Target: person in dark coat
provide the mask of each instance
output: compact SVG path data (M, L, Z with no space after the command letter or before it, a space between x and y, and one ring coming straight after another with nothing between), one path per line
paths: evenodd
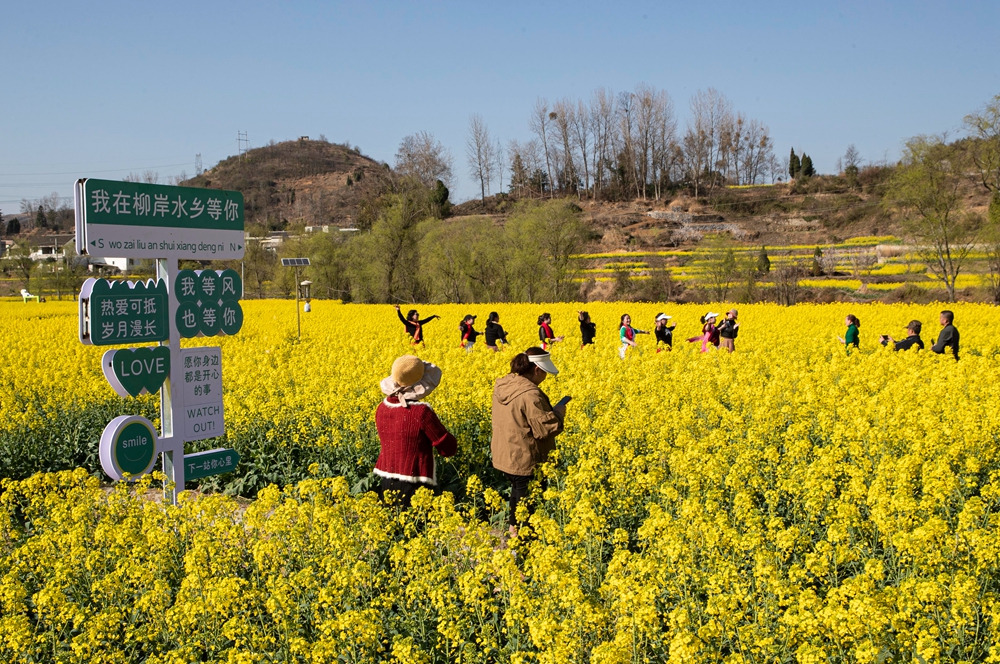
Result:
M413 345L416 345L424 342L423 325L437 318L441 317L437 315L433 315L425 319L420 320L417 310L410 310L405 319L401 313L399 304L394 306L398 317L403 324L407 333L411 336Z
M937 354L944 354L949 348L956 362L959 358L959 333L957 329L954 325L954 315L952 311L948 310L943 310L940 315L940 323L943 327L940 333L937 341L931 350Z
M499 314L496 312L490 312L485 329L485 336L486 346L495 352L499 352L499 344L507 345L508 343L506 332L499 322Z

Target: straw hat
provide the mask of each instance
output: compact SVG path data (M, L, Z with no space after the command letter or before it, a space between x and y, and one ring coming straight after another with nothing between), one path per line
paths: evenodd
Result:
M424 362L417 357L412 355L405 355L396 359L393 363L391 370L391 377L398 386L403 387L412 385L420 381L425 371Z
M388 397L397 397L401 405L408 407L408 401L418 401L427 397L440 383L442 372L436 365L423 361L413 355L406 355L399 358L393 363L390 375L380 381L380 390Z

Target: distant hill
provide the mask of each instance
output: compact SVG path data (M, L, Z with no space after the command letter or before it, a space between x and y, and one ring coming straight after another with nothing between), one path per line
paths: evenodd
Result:
M303 138L252 149L242 156L230 157L200 175L181 183L186 186L218 188L239 191L244 194L248 222L280 227L285 221L292 224L351 226L361 197L359 182L387 167L348 146Z

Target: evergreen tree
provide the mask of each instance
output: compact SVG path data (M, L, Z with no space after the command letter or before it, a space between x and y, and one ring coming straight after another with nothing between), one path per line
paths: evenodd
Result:
M799 174L801 167L799 158L794 151L792 147L789 160L789 177L794 180Z
M762 275L768 274L770 271L770 261L765 247L763 244L757 256L756 265L757 272Z
M435 187L430 193L430 202L434 209L435 216L442 219L450 216L451 210L451 204L449 200L450 193L447 187L441 180L437 180Z
M36 228L47 228L48 224L47 217L43 208L40 204L36 214Z
M510 193L519 196L524 194L526 188L531 187L530 178L528 172L519 153L515 153L514 157L511 164L511 176L509 188Z
M7 222L6 232L7 236L12 236L17 235L21 232L21 228L19 220L16 216Z
M815 247L811 265L811 274L818 277L823 275L822 267L819 259L823 257L823 253L819 246Z
M801 175L806 178L811 177L815 175L815 170L811 158L807 155L804 152L801 159Z

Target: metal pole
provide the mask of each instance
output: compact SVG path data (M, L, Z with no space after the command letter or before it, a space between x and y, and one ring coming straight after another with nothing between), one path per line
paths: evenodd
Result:
M298 335L298 340L301 340L301 327L299 305L299 268L295 266L295 282L296 304L297 319Z
M169 481L175 483L172 491L164 490L164 498L169 499L172 504L177 504L177 494L185 489L184 451L183 432L175 429L175 424L179 419L183 406L180 402L181 392L178 384L175 392L174 377L182 375L179 332L173 323L176 319L178 304L174 283L179 267L177 258L156 259L156 278L165 280L168 293L168 323L171 327L168 341L159 343L170 347L170 372L160 391L161 441L163 471Z

